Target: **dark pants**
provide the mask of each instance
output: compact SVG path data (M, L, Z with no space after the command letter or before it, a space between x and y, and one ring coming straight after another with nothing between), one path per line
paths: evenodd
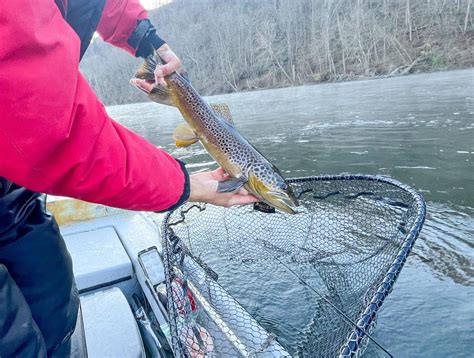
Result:
M69 355L70 345L70 337L74 329L78 310L78 298L73 277L71 260L54 218L46 212L44 196L12 184L0 177L0 357L65 357Z

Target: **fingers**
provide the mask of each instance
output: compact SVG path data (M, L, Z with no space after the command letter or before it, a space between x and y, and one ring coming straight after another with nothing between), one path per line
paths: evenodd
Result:
M191 202L205 202L216 205L228 207L234 205L243 205L259 201L256 197L252 195L246 190L242 188L235 192L231 192L221 193L217 191L218 183L220 180L216 180L215 176L224 176L224 172L221 168L212 172L198 173L190 176L190 195L188 200Z
M244 205L254 203L259 201L257 198L252 195L248 194L248 195L235 194L229 199L228 204L228 206L240 205Z
M182 65L180 60L174 53L167 44L164 44L156 51L165 64L157 66L154 72L155 81L153 84L149 81L144 80L135 78L130 81L132 85L133 85L147 94L151 92L154 86L161 86L165 87L167 86L166 82L164 78L169 75L182 69Z
M167 76L177 71L181 68L181 61L174 55L166 64L159 66L158 72L159 70L160 75L165 76Z
M219 168L215 170L210 173L212 177L218 181L222 181L228 179L228 176L224 169L220 167L221 168Z
M182 66L182 64L180 60L166 43L160 47L160 48L156 50L158 54L165 64L157 66L155 70L155 81L156 85L166 86L166 81L165 83L164 77L169 75L180 70Z
M239 189L236 193L240 195L250 195L250 193L244 188L240 188L242 189Z
M132 78L130 81L130 83L142 91L148 94L150 93L153 88L154 85L153 84L142 79Z
M164 79L165 74L164 76L162 69L160 68L165 67L160 65L159 67L158 65L154 72L155 76L155 85L157 86L161 86L166 87L167 85Z

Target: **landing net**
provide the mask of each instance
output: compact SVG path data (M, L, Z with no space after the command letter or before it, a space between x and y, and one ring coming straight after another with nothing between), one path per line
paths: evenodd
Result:
M163 256L165 267L172 346L176 357L316 357L357 356L363 353L372 338L377 312L391 290L409 254L424 221L425 205L421 196L408 186L388 178L376 176L323 176L289 180L301 204L299 214L266 213L255 210L251 205L238 207L226 208L203 204L187 204L168 214L163 225Z

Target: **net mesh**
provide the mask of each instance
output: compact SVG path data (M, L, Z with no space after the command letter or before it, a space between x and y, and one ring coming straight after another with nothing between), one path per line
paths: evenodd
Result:
M289 180L301 204L298 215L290 215L279 212L263 213L250 206L225 208L202 204L187 204L168 215L163 224L163 253L167 282L167 293L172 345L176 357L277 357L284 356L309 357L357 356L363 352L374 327L378 309L390 291L411 249L423 223L425 211L423 199L413 189L391 179L373 176L324 176Z

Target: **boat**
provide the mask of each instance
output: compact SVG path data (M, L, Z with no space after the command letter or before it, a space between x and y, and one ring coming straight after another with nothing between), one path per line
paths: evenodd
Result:
M173 357L169 342L169 331L166 298L160 291L163 287L165 279L160 253L161 249L159 231L157 224L163 219L163 214L144 213L117 209L73 199L49 196L47 202L47 207L54 215L72 258L75 280L81 303L75 332L72 338L72 357Z

